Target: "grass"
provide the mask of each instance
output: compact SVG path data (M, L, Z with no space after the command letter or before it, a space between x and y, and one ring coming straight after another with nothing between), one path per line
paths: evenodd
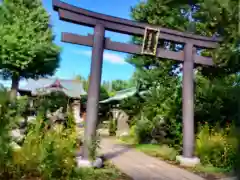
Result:
M79 169L79 173L81 178L81 180L132 180L131 178L124 174L111 164L106 162L104 168L96 169Z
M166 145L152 144L136 144L133 138L128 136L126 136L119 139L119 140L121 144L127 145L132 147L139 151L140 151L150 156L160 158L158 159L163 160L169 163L197 174L207 179L212 180L220 178L225 177L227 173L225 169L222 169L211 166L207 166L201 165L201 164L193 168L188 168L180 166L178 162L176 161L176 157L179 153L173 148L171 148Z
M176 150L165 145L159 146L161 145L151 144L138 144L140 145L135 145L135 148L140 151L145 153L151 156L160 158L164 160L170 161L174 161L177 155L177 151Z
M131 180L133 179L124 174L111 164L107 162L103 168L96 169L88 168L77 168L75 172L75 175L73 176L69 179L64 179L67 180ZM29 174L15 179L10 179L13 180L45 180L37 175Z
M91 178L95 180L131 180L133 179L129 177L116 168L115 166L109 163L105 163L105 164L104 168L100 169L97 169L93 170L94 174L94 177L89 176L89 177L86 178L86 180L88 179L90 180Z

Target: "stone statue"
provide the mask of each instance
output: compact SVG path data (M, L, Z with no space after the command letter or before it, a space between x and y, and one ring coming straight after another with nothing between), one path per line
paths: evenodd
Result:
M62 125L62 122L65 126L66 123L65 118L66 116L64 112L63 114L63 107L60 107L59 109L52 113L48 111L47 114L47 118L49 118L51 126L52 125L56 123L61 123Z

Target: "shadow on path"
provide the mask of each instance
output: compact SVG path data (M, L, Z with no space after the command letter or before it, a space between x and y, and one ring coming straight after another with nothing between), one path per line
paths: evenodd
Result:
M104 159L109 160L115 157L119 156L124 153L129 151L131 149L127 147L124 147L120 150L108 153L105 153L103 156Z

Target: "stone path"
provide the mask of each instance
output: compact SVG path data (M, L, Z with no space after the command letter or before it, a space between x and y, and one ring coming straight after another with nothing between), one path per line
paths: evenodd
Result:
M206 180L202 178L185 170L184 170L152 157L146 155L133 149L123 145L117 144L116 140L109 138L103 138L101 141L101 153L103 153L105 157L111 161L117 168L127 175L131 177L135 180Z

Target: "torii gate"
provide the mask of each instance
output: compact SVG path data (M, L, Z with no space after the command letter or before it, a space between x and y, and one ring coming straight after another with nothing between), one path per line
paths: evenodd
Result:
M58 0L53 0L53 7L58 13L61 20L81 25L89 26L94 28L94 34L92 35L85 36L64 32L62 34L62 41L70 43L88 46L92 46L92 57L90 75L90 83L88 92L87 113L84 143L83 157L86 161L89 156L88 147L88 143L95 134L96 129L99 99L99 92L101 80L103 56L104 49L112 50L122 52L133 54L146 54L158 57L170 59L183 62L183 78L182 105L183 127L183 155L181 160L187 162L195 161L193 155L195 142L194 141L194 90L193 86L194 80L194 63L202 65L213 66L212 58L200 56L196 54L196 47L211 49L216 48L221 40L220 38L211 38L178 31L148 24L140 23L133 21L102 14L90 11L64 3ZM144 36L144 41L142 46L111 41L109 38L105 38L105 30L116 32L129 35L136 35ZM184 50L180 52L176 52L157 47L159 39L162 39L184 44Z

